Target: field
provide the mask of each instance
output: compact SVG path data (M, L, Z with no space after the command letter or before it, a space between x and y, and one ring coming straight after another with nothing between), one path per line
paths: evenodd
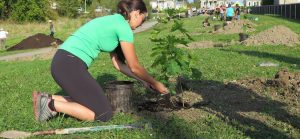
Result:
M300 70L300 43L293 46L275 45L247 46L237 43L239 39L238 33L230 34L222 33L211 33L212 27L202 27L203 17L198 16L184 20L184 27L190 32L196 42L203 41L217 42L227 44L222 47L191 49L181 48L190 52L195 59L191 66L197 70L198 74L189 78L186 87L201 95L207 103L194 108L177 110L172 112L153 112L143 111L131 114L116 114L112 120L106 123L94 122L83 122L61 114L48 122L42 123L35 122L33 114L31 94L34 89L54 94L65 94L51 77L50 70L51 60L18 61L10 62L0 62L0 132L12 129L31 132L43 130L73 127L83 127L100 125L123 124L142 122L152 122L153 129L148 128L143 130L115 130L92 133L65 135L45 136L45 138L190 138L290 138L300 138L300 90L291 90L289 86L285 88L278 85L266 85L268 80L277 81L274 77L279 70L289 75L289 80L295 79L300 87L300 75L297 80ZM27 37L39 33L48 33L48 24L41 23L19 24L4 22L4 28L8 28L9 34L8 46L12 46ZM115 80L132 80L114 70L108 54L102 53L89 70L95 79L103 86L106 81ZM249 33L254 35L278 25L284 25L300 36L300 22L276 17L252 15L260 19L256 21L252 21L255 25L255 30ZM154 60L150 55L153 44L149 39L152 29L135 35L135 46L140 61L150 72L154 72L150 66ZM68 19L57 20L56 28L57 32L56 37L65 40L73 31L84 23L85 19L72 20ZM272 62L280 65L273 67L261 67L257 65L262 62ZM135 89L137 93L143 94L144 90L141 85L136 84ZM1 56L16 52L0 52ZM212 24L220 24L220 21L211 21ZM161 25L162 28L168 28L172 25ZM161 35L168 33L164 31Z

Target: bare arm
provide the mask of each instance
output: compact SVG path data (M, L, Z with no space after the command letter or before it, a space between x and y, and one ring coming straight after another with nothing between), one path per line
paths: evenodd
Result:
M151 91L154 92L156 91L152 89L154 88L151 88L150 84L146 82L139 78L131 72L130 68L125 64L119 61L117 55L114 53L110 53L111 58L114 66L116 69L129 77L133 78L141 82L144 86L145 87Z
M127 65L119 61L116 54L112 53L110 53L111 58L114 66L116 69L124 74L137 80L143 82L143 80L142 80L133 74L130 69Z
M144 81L150 84L155 89L161 93L168 93L168 91L166 87L163 84L156 80L151 76L148 73L144 68L144 67L140 65L137 57L135 51L134 47L132 43L124 42L120 42L123 53L127 62L127 64L130 70L133 74L135 76L143 81Z

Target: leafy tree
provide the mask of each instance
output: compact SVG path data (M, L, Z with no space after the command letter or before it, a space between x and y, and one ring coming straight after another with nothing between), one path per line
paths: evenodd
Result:
M77 17L79 14L78 10L81 6L81 2L83 1L80 0L57 0L58 6L58 10L57 8L59 15L64 16L73 17Z
M46 16L50 8L49 1L47 0L17 0L17 2L16 3L12 5L13 9L11 13L11 15L12 19L20 22L27 21L44 21L46 20Z
M261 5L273 5L274 4L274 0L262 0Z
M86 5L89 6L93 3L93 0L86 0ZM85 0L81 0L81 5L84 5L85 4ZM97 1L98 0L96 0L96 1Z
M194 0L194 5L197 9L202 7L200 7L201 1L199 0Z
M9 18L10 15L13 9L13 7L12 9L13 4L17 2L17 0L7 0L3 1L0 1L0 19L5 19Z
M111 9L111 12L115 13L117 8L117 3L118 5L119 0L100 0L99 3L102 7L104 7L108 9Z

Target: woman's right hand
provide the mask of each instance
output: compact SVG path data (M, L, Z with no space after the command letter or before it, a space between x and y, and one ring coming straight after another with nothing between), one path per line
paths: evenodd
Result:
M169 92L169 91L161 82L157 81L153 84L151 84L151 87L156 90L162 94L168 94Z

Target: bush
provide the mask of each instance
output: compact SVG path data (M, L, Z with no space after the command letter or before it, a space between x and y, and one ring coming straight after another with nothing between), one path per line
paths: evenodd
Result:
M62 16L66 16L74 18L74 17L78 17L79 15L78 9L79 9L81 4L80 1L81 0L57 0L58 6L58 14Z
M50 11L46 13L46 15L49 19L54 20L58 19L59 17L59 16L56 10L48 10Z
M12 5L13 9L11 14L11 18L16 21L20 22L29 21L44 21L46 20L46 16L49 10L49 4L48 0L19 0L14 4Z

